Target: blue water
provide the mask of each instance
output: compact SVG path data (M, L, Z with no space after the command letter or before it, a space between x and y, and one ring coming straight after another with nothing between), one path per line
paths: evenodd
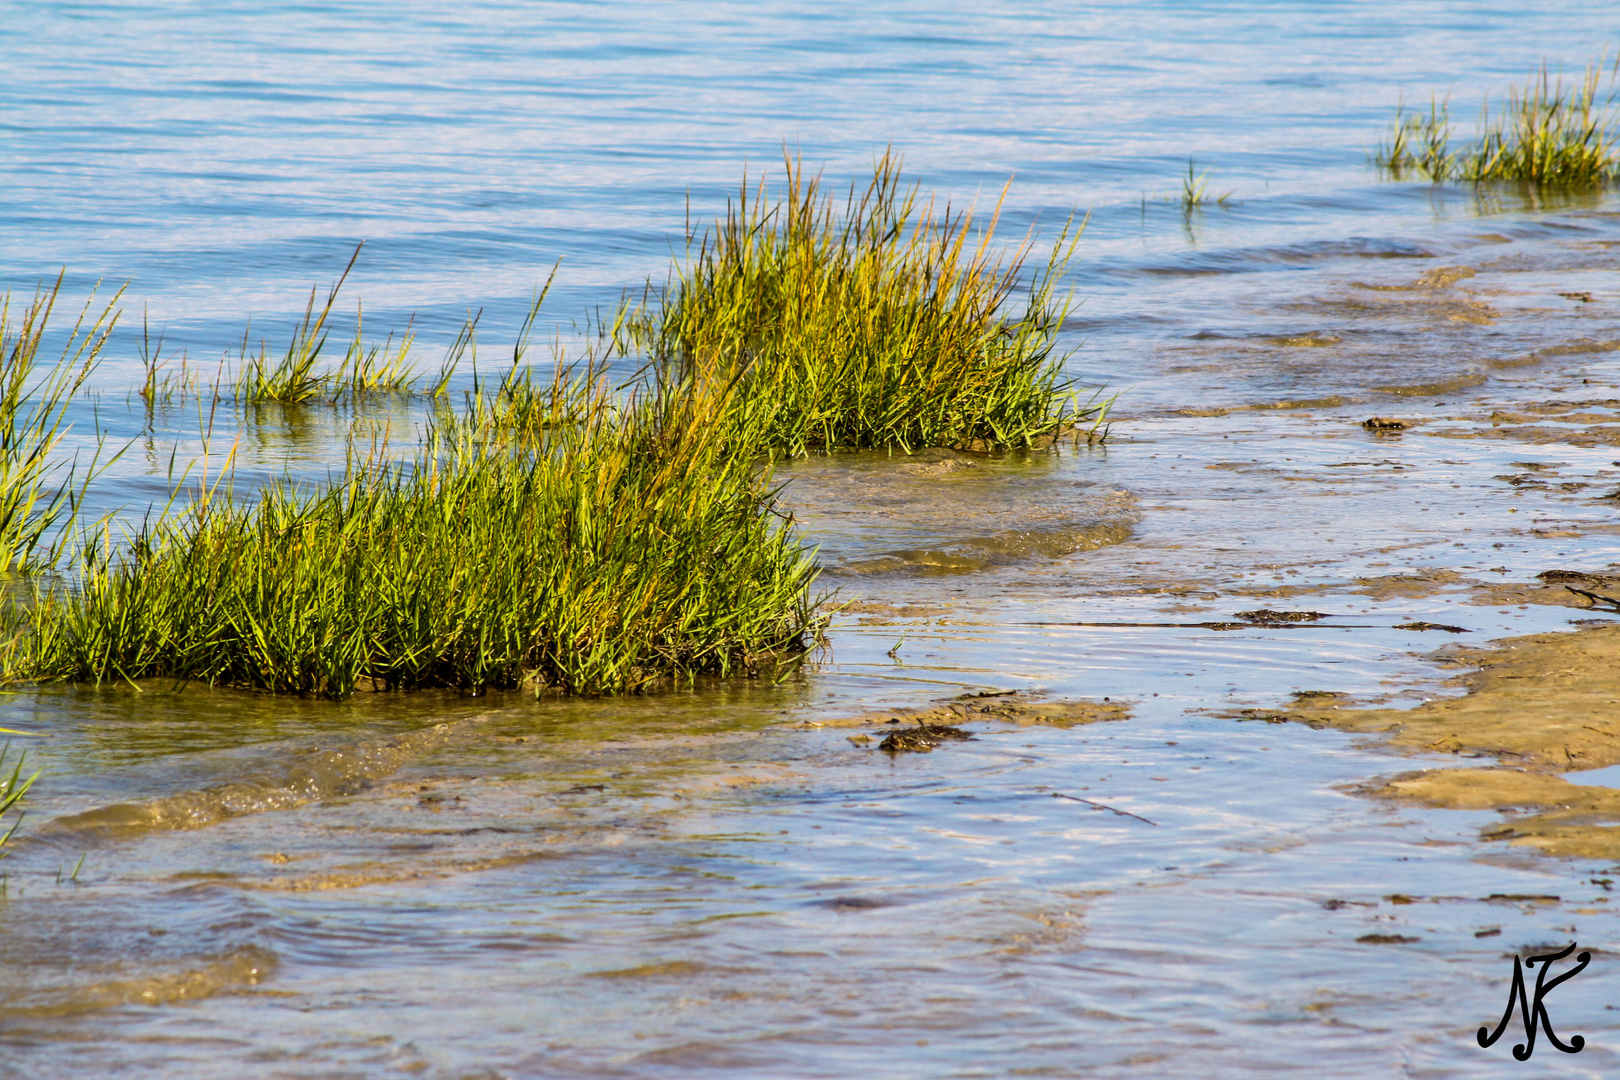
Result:
M1005 11L970 5L585 4L257 4L19 3L0 9L7 64L0 85L0 282L21 293L66 268L70 295L128 282L127 306L197 355L212 357L235 345L247 321L279 332L301 310L308 285L334 278L357 241L368 245L351 287L381 327L416 314L428 337L444 338L472 307L486 309L486 339L506 345L532 289L563 258L552 314L564 324L652 278L662 280L683 230L688 195L697 220L712 218L748 169L773 169L785 146L836 181L856 177L890 144L928 190L987 208L1011 179L1004 228L1054 230L1071 212L1092 213L1077 282L1088 313L1112 313L1156 290L1134 270L1161 265L1222 269L1253 247L1381 247L1470 214L1469 195L1379 182L1365 162L1399 100L1451 92L1459 118L1545 58L1579 67L1620 27L1608 4L1198 4L1024 5ZM1211 193L1234 192L1229 209L1202 214L1190 244L1178 208L1153 200L1178 193L1189 155L1211 173ZM1310 258L1248 268L1279 273L1313 265ZM1105 357L1088 357L1089 371L1118 376Z
M416 320L427 369L471 310L482 310L479 366L500 365L535 286L562 260L541 324L567 346L587 315L666 275L689 221L712 219L744 176L777 170L784 149L843 185L892 145L923 189L988 214L1007 185L1002 235L1049 241L1072 215L1091 215L1071 274L1070 375L1121 394L1107 447L938 469L870 457L817 459L786 469L787 499L845 597L872 605L840 617L819 667L804 682L618 702L534 703L432 696L330 705L185 687L8 694L0 725L49 732L32 757L44 770L0 900L0 1077L1147 1076L1595 1076L1613 1073L1616 932L1596 863L1556 861L1477 837L1496 815L1397 810L1349 794L1352 784L1423 764L1332 732L1233 721L1229 712L1324 688L1400 705L1459 691L1426 653L1451 636L1393 629L1411 619L1464 626L1471 644L1596 616L1576 609L1473 602L1468 584L1620 563L1613 521L1614 447L1468 437L1531 400L1620 397L1620 197L1388 183L1367 164L1398 102L1449 93L1463 138L1479 105L1544 60L1578 69L1620 31L1613 5L1408 4L816 5L46 4L0 4L0 280L17 306L63 269L68 303L127 284L124 320L63 452L88 447L96 424L130 449L91 492L90 510L137 513L168 492L167 454L197 455L208 416L192 402L148 412L134 399L140 319L205 372L251 333L283 341L309 295L366 245L345 293L379 332ZM1130 701L1132 721L1071 729L987 728L976 741L891 761L822 722L984 687ZM226 403L215 418L214 459L237 437L244 476L316 475L340 459L351 421L410 432L420 404L242 414ZM1583 1032L1589 1051L1518 1062L1472 1044L1476 1025L1499 1017L1512 953L1575 938L1606 951L1556 998L1559 1033ZM208 810L231 783L239 816L117 835L61 825L69 816L168 798ZM1264 604L1330 612L1329 624L1282 631L1062 624L1201 622ZM997 555L980 571L860 575L863 562L964 543ZM402 734L427 740L356 786L290 773L325 756L381 754ZM1439 570L1459 576L1446 588L1378 596L1366 579ZM1190 157L1224 203L1187 212L1176 202ZM1431 421L1395 439L1359 427L1374 412ZM1477 272L1441 290L1414 283L1444 265ZM1526 459L1545 466L1546 487L1507 486ZM1133 819L1050 798L1053 790L1100 799ZM1493 902L1494 895L1558 894L1555 904Z

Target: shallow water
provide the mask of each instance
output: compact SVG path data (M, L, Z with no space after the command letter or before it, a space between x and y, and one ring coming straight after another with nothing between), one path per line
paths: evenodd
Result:
M312 281L335 276L355 239L369 242L352 284L378 328L417 322L436 349L468 308L486 304L483 364L498 365L530 288L565 255L551 314L562 321L664 272L686 212L713 214L746 162L768 165L784 141L843 180L891 140L930 190L986 204L1014 173L1003 225L1050 234L1072 209L1094 212L1073 275L1072 372L1121 392L1110 441L1037 455L841 455L785 467L786 499L845 608L805 679L610 702L374 695L339 705L159 685L6 695L0 725L49 733L28 747L44 774L9 859L0 920L0 1076L471 1076L1522 1075L1505 1042L1481 1051L1473 1031L1500 1016L1513 954L1579 939L1593 966L1553 998L1559 1034L1583 1033L1586 1052L1535 1057L1543 1075L1606 1075L1616 1068L1614 869L1479 840L1496 814L1396 809L1355 796L1352 785L1420 765L1366 739L1249 719L1312 689L1395 705L1459 691L1435 650L1606 618L1589 609L1508 603L1499 587L1550 569L1618 566L1620 203L1612 193L1552 200L1380 182L1364 164L1397 99L1451 87L1458 117L1544 56L1576 64L1617 20L1606 6L1154 6L976 11L549 5L537 7L305 4L268 18L252 5L131 5L7 5L0 279L21 293L65 264L71 290L104 276L200 367L228 351L247 323L283 336ZM139 369L126 334L103 369L96 421L133 445L94 492L96 513L166 496L170 450L190 460L208 418L192 404L147 413L129 398ZM1129 704L1130 719L1065 727L978 722L974 740L893 758L849 737L886 734L883 710L1011 689ZM403 405L216 414L211 454L238 438L243 479L332 468L353 421L407 441L420 412ZM1169 202L1190 153L1232 201L1188 215ZM1255 625L1241 611L1321 612L1313 622ZM1421 422L1396 435L1361 427L1372 414Z

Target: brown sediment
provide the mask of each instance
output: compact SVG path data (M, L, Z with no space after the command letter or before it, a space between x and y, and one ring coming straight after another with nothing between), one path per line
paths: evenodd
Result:
M1376 576L1355 579L1355 588L1351 591L1376 599L1409 598L1420 598L1451 589L1467 583L1467 579L1455 571L1440 569L1408 573Z
M1455 650L1450 654L1476 667L1458 680L1468 691L1465 696L1427 702L1413 710L1295 707L1264 718L1378 734L1396 747L1419 752L1448 752L1467 758L1497 758L1495 768L1434 769L1408 773L1357 789L1364 794L1438 808L1504 811L1509 819L1482 832L1484 840L1504 840L1555 855L1620 858L1620 790L1572 784L1557 774L1620 765L1620 624L1616 625L1509 639L1492 650Z
M1475 277L1476 270L1463 266L1440 266L1424 272L1413 283L1401 285L1356 283L1358 288L1374 292L1407 292L1423 290L1438 290L1447 288L1457 281Z
M1131 713L1129 704L1080 700L1044 700L1020 691L970 693L922 707L901 708L849 717L818 721L816 727L864 727L894 724L948 726L977 721L996 721L1025 725L1041 725L1064 728L1087 724L1128 719Z
M1494 756L1542 773L1597 768L1620 763L1620 625L1510 639L1494 649L1453 649L1447 655L1477 666L1458 680L1469 691L1464 696L1427 702L1414 709L1293 709L1288 717L1349 731L1382 733L1392 744L1412 750L1449 752L1470 757Z
M1572 401L1558 400L1520 405L1510 409L1497 409L1479 420L1476 427L1434 431L1435 436L1449 438L1504 438L1535 445L1558 444L1586 447L1620 445L1620 399L1607 398Z
M542 849L515 852L478 858L449 859L434 864L365 862L297 875L286 875L258 880L242 878L225 880L221 882L254 891L297 893L307 893L354 889L377 885L441 879L524 864L546 857L548 852ZM561 834L540 839L541 845L561 842Z
M1482 830L1481 838L1531 847L1555 856L1613 859L1620 854L1620 789L1573 784L1561 777L1506 768L1486 769L1431 770L1406 774L1362 789L1365 794L1442 809L1507 811L1507 820Z
M342 749L308 748L289 752L284 764L257 777L170 795L145 802L112 805L52 820L32 837L37 840L56 840L65 836L108 839L155 831L201 829L241 815L296 808L311 802L358 791L380 778L391 775L407 760L426 749L444 743L482 722L482 718L441 724L416 732L380 740L362 741Z
M275 971L279 963L273 954L261 948L249 946L234 950L196 968L145 977L104 981L80 987L45 1000L28 999L0 1004L0 1015L44 1018L70 1016L128 1005L161 1005L203 999L256 986Z
M1236 617L1252 623L1284 623L1313 622L1329 616L1324 613L1309 611L1286 611L1263 608L1235 613Z
M1488 380L1484 373L1469 373L1444 379L1421 383L1375 387L1376 392L1396 396L1440 396L1482 384Z
M1332 395L1327 397L1308 399L1291 399L1250 404L1242 407L1249 410L1260 411L1306 410L1341 407L1353 403L1353 399L1340 395Z
M978 469L980 465L968 453L942 448L936 448L921 451L913 455L903 464L898 467L899 472L921 477L936 477L966 470Z
M824 605L823 610L832 613L857 616L863 616L862 623L880 623L890 619L910 619L934 617L951 614L952 608L933 605L894 605L871 601L853 601L841 604L833 602Z
M1120 517L1041 528L1011 529L985 536L948 541L936 547L891 551L826 567L824 573L857 576L892 573L929 574L969 573L1037 558L1057 558L1126 542L1133 537L1136 516L1130 509L1132 499L1122 493L1115 501L1120 507Z
M1470 589L1472 596L1468 603L1476 605L1501 606L1528 604L1569 607L1600 612L1610 609L1592 599L1593 594L1620 595L1620 574L1555 569L1541 572L1534 583L1516 582L1480 583Z
M1278 337L1267 339L1273 344L1284 347L1299 347L1316 348L1327 347L1338 344L1342 341L1341 337L1323 332L1302 335Z

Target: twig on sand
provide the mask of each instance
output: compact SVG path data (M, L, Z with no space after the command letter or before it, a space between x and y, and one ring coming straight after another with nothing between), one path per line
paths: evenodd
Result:
M1614 605L1616 608L1620 608L1620 599L1617 599L1574 587L1566 584L1565 588L1573 593L1586 597L1592 600Z

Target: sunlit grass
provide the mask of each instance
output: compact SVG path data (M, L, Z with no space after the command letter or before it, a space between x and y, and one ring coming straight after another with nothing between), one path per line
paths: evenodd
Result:
M1457 166L1457 155L1450 146L1453 127L1449 115L1449 100L1432 97L1428 114L1407 111L1403 103L1397 106L1396 115L1389 142L1380 146L1374 156L1374 161L1396 180L1416 175L1434 182L1441 182L1453 176Z
M414 459L391 465L380 456L354 454L344 474L313 490L277 482L239 503L217 482L192 501L152 520L125 542L104 527L80 551L73 586L40 585L32 605L10 611L5 674L10 681L102 681L164 677L340 698L360 689L531 687L577 693L617 693L702 674L772 673L801 655L816 627L808 591L815 574L806 554L776 511L768 476L726 447L720 419L729 405L725 388L666 388L627 400L590 373L558 376L544 395L549 415L518 440L473 418L435 427Z
M1180 201L1184 210L1189 212L1198 208L1210 205L1224 205L1233 193L1229 191L1219 196L1210 196L1208 189L1210 175L1209 171L1197 172L1194 159L1189 156L1187 170L1182 180L1182 190Z
M128 534L106 521L83 530L58 575L25 582L29 597L0 610L0 682L185 680L339 699L361 690L518 688L583 694L628 692L705 675L780 675L796 665L821 632L810 591L817 574L771 486L771 456L850 448L1028 449L1067 436L1100 437L1107 403L1083 402L1063 375L1055 340L1069 307L1054 291L1081 233L1069 222L1044 260L1034 260L1030 238L1004 253L993 238L999 209L986 220L923 200L886 154L867 185L838 200L790 159L781 196L745 182L737 203L692 246L665 289L598 326L579 367L565 363L558 343L552 376L537 377L526 352L550 279L535 293L502 376L477 378L458 408L444 390L464 358L477 370L478 312L472 312L445 352L419 447L401 457L382 446L350 447L346 467L320 484L281 480L238 494L229 468L204 460L172 481L173 496ZM304 407L386 393L423 397L411 330L368 345L357 312L353 340L335 366L326 359L338 296L356 261L324 293L314 289L284 351L244 346L209 379L181 358L177 376L144 332L142 398L151 405L194 396L204 405ZM604 362L615 349L645 356L640 372L611 383ZM45 400L56 419L83 377Z
M93 295L85 304L56 360L42 366L41 351L62 283L61 276L49 290L39 290L14 325L10 318L10 293L0 295L0 574L49 564L55 556L45 538L59 534L76 513L78 498L71 465L64 468L52 458L66 432L68 407L94 371L118 318L117 294L104 305L96 305ZM95 463L91 463L85 480L94 475ZM50 481L54 473L60 478L53 486Z
M14 833L24 815L20 806L28 791L39 775L37 771L28 777L22 776L27 754L20 754L14 762L10 762L10 745L0 743L0 859L5 857L4 847ZM8 777L4 771L9 762L13 769ZM7 814L12 814L8 826L6 819Z
M323 365L338 297L360 255L363 246L357 246L344 270L319 302L319 288L312 286L302 319L295 324L285 349L272 352L266 340L253 349L251 324L244 332L234 365L227 359L212 367L192 365L184 354L173 367L162 356L162 335L154 344L149 326L145 322L138 347L144 368L139 394L149 407L191 398L201 398L247 406L274 404L292 406L382 395L442 397L456 368L474 346L479 314L471 314L453 339L436 376L427 384L411 353L416 343L414 316L401 333L390 332L382 343L365 339L363 307L357 305L352 338L336 366Z
M745 178L738 197L710 230L688 237L689 251L667 286L624 317L620 342L651 357L653 379L669 385L691 385L698 370L738 382L728 422L739 446L790 454L845 448L948 447L982 449L1035 446L1102 416L1100 407L1081 405L1063 375L1055 337L1069 306L1054 296L1055 283L1072 254L1081 229L1065 227L1045 263L1024 279L1033 248L1028 239L1003 256L994 243L998 210L980 224L971 212L938 206L901 182L899 160L885 153L868 184L839 199L790 157L779 195Z
M1412 174L1437 182L1450 180L1478 184L1496 181L1511 181L1543 186L1590 187L1620 181L1620 114L1615 107L1615 79L1620 63L1608 65L1608 97L1598 99L1606 62L1590 65L1579 80L1566 84L1562 75L1553 75L1545 64L1522 85L1508 88L1505 107L1494 113L1488 100L1482 108L1477 139L1454 151L1448 101L1433 98L1427 116L1398 107L1391 138L1374 153L1373 162L1396 180Z

